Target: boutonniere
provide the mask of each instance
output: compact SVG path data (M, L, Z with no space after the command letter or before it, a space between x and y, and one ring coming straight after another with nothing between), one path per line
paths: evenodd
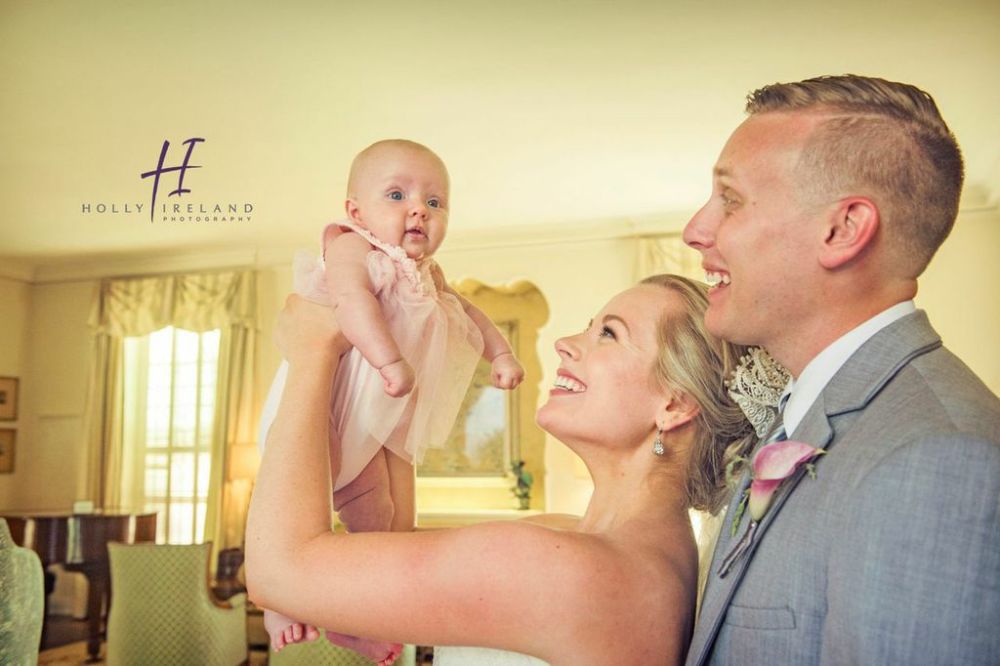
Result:
M734 513L731 523L731 536L735 537L744 512L749 509L751 519L747 532L724 560L719 570L720 577L725 577L733 565L751 546L758 525L765 515L773 499L775 493L785 480L792 476L798 468L804 466L811 478L816 478L814 460L826 451L801 442L785 440L765 445L754 454L750 467L751 482L745 491ZM746 459L736 459L730 465L746 463Z

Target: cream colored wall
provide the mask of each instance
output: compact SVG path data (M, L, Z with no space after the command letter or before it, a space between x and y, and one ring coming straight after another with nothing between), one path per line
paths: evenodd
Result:
M927 311L932 323L947 346L972 368L994 393L1000 395L1000 297L997 293L997 286L1000 282L1000 210L995 208L961 213L952 232L921 279L916 303Z
M83 436L83 419L91 353L90 340L86 323L95 287L93 280L43 285L35 285L30 288L30 315L25 322L27 344L26 363L22 380L25 411L19 438L15 492L6 508L25 509L68 509L75 500L85 497L86 448Z

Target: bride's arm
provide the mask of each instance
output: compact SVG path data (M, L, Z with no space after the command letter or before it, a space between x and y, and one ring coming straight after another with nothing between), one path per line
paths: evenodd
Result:
M601 633L595 617L615 618L620 602L624 617L627 601L617 601L624 573L613 549L598 538L522 523L496 523L439 532L334 534L330 530L330 477L327 449L327 427L331 380L343 347L331 310L291 297L279 329L279 342L289 362L289 375L278 413L271 430L248 516L246 573L250 597L258 604L325 629L377 639L434 644L468 644L511 649L551 659L553 645L579 645Z

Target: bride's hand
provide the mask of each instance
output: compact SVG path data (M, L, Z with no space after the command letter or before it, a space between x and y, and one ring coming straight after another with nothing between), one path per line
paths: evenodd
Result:
M296 294L290 294L286 300L285 306L279 314L275 330L276 343L283 357L292 365L322 361L325 354L329 358L337 358L351 349L352 345L343 334L331 307L311 302Z

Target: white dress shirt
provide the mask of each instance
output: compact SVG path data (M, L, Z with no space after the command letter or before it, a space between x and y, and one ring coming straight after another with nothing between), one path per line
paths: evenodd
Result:
M894 305L871 318L837 339L810 361L797 379L793 378L786 390L790 395L783 413L783 420L787 434L792 434L826 385L843 365L862 345L879 331L893 322L916 311L913 301L909 300Z

